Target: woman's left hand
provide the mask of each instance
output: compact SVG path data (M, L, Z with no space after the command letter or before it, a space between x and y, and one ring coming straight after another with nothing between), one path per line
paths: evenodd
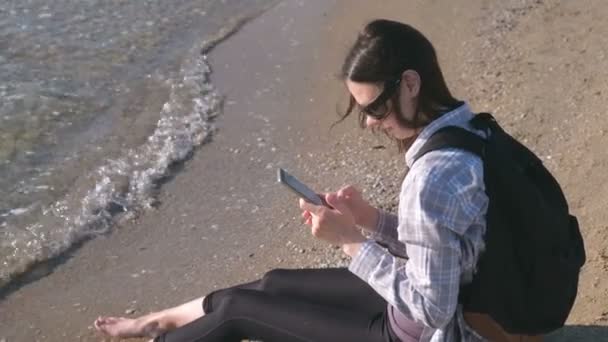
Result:
M356 225L353 213L344 205L339 201L337 201L334 194L330 194L324 198L332 208L324 206L318 206L300 199L300 208L304 211L303 216L307 223L311 225L311 229L313 236L332 244L342 246L345 252L356 250L359 248L351 248L359 245L366 240Z

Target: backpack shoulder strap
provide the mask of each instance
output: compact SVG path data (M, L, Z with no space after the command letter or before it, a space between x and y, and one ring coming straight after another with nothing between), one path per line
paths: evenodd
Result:
M439 130L431 136L427 142L423 145L414 158L414 160L417 160L425 154L432 151L447 148L458 148L472 153L484 159L485 155L486 140L478 135L463 128L455 126L448 126Z

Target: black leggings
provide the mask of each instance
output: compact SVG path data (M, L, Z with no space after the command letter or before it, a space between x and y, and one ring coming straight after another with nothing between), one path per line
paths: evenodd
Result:
M343 341L388 342L397 341L389 327L386 315L387 302L366 283L344 268L324 269L273 270L269 272L260 280L213 292L206 297L202 304L206 315L184 326L156 338L154 342L239 342L243 339L258 339L267 342L336 342Z

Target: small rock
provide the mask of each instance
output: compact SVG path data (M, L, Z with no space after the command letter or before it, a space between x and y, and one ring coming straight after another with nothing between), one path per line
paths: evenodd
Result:
M130 315L134 314L137 310L135 308L131 308L126 310L125 309L125 314Z

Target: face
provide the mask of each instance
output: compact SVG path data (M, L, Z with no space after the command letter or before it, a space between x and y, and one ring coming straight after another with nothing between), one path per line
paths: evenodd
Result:
M419 87L419 79L418 74L414 71L409 70L403 73L401 80L394 91L398 91L401 110L403 116L409 119L413 118L416 108L416 104ZM379 118L374 115L367 114L366 119L366 127L370 128L375 127L379 127L390 136L396 139L401 140L409 138L416 134L415 130L401 126L397 120L396 115L398 115L392 106L389 95L385 105L388 110L387 115L383 118ZM377 99L382 95L384 89L382 84L366 83L361 83L347 80L346 85L349 91L354 98L360 108L366 108L373 103L374 109L378 107Z

